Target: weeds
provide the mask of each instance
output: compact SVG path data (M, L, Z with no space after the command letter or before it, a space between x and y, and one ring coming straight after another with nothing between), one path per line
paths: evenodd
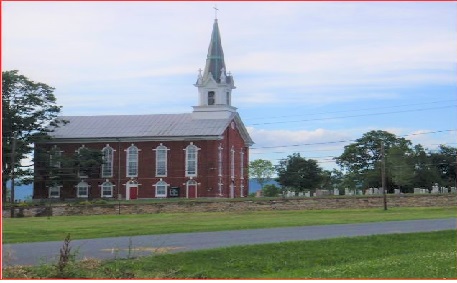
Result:
M67 234L62 247L60 250L60 255L59 260L57 264L57 277L62 278L66 278L65 270L67 267L71 259L74 258L71 252L70 242L71 242L70 234Z

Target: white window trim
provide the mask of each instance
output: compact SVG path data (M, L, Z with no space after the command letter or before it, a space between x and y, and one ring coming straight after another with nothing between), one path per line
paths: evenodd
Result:
M113 197L114 187L115 185L107 180L105 182L100 185L100 194L102 198L107 197ZM104 193L103 188L105 184L110 184L111 186L111 194L109 195L105 195L104 196L103 191Z
M156 152L156 161L155 159L156 165L155 176L158 177L167 177L168 171L168 152L170 149L165 146L161 143L159 143L161 144L154 149L152 150ZM158 167L159 161L158 156L158 152L162 150L165 150L165 155L164 159L165 165L165 174L158 174L158 170L159 166Z
M78 178L83 179L88 178L88 175L81 175L80 170L79 172L79 167L78 170ZM86 149L85 145L83 143L82 146L75 151L76 152L79 154L81 149Z
M48 198L60 198L61 188L63 186L50 186L48 189ZM51 191L52 189L57 189L55 190L59 193L58 194L57 196L51 196Z
M76 187L77 191L77 197L80 198L88 198L89 192L89 187L90 187L88 183L84 181L82 181L78 183ZM80 186L81 188L83 184L84 185L85 183L86 189L86 193L85 195L81 195L80 192Z
M50 156L49 162L50 160L50 166L54 168L61 168L61 163L60 161L54 162L52 160L54 156L57 157L61 157L63 152L63 151L58 148L55 144L49 153L49 158Z
M242 179L243 181L244 177L244 152L243 147L240 152L240 176L241 174L240 179Z
M107 144L102 150L104 162L105 162L106 155L105 154L105 150L111 150L111 156L108 158L110 158L108 166L107 164L102 164L101 167L101 177L104 178L113 177L114 173L113 167L114 161L114 155L115 149L109 146L109 144ZM107 166L108 167L111 174L105 174L105 170Z
M220 196L224 195L222 194L223 184L222 177L219 177L218 187L219 191L219 196Z
M168 188L170 185L161 179L157 183L153 185L155 188L155 197L160 198L167 197L168 193ZM165 193L163 194L158 194L158 187L160 187L163 186L165 187Z
M131 146L126 149L126 177L138 177L139 167L139 152L141 151L138 147L133 144L131 144ZM136 174L129 174L130 165L129 164L130 152L129 152L131 148L136 148L137 152L136 157L135 163L136 161Z
M218 176L221 177L222 177L223 171L223 163L222 159L223 155L223 149L222 145L219 145L218 150Z
M188 180L185 184L186 184L186 198L189 198L189 187L191 186L195 186L195 196L193 197L197 198L198 194L198 187L199 183L196 181L192 179Z
M235 150L233 146L232 146L231 150L230 165L231 179L233 180L235 177Z
M185 177L196 177L198 174L198 151L201 149L199 148L191 142L184 150L185 152ZM189 169L188 162L189 164L188 155L188 151L190 148L194 148L196 149L195 152L195 172L194 174L190 174L188 173Z

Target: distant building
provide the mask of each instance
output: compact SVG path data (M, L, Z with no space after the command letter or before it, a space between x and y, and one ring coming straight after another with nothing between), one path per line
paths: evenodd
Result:
M97 177L80 176L77 182L64 182L56 186L47 186L46 173L36 165L33 199L58 198L62 199L89 198L119 198L130 200L135 199L164 198L174 196L179 192L179 196L188 198L207 197L244 197L248 195L249 180L247 167L249 163L249 147L253 143L235 107L231 105L232 91L235 87L232 74L226 72L226 68L217 19L215 18L204 71L200 70L195 85L198 89L198 105L193 107L193 112L184 114L119 115L99 116L72 116L60 117L70 123L55 129L51 140L35 146L50 151L52 147L63 155L71 155L83 147L99 150L103 153L105 161Z

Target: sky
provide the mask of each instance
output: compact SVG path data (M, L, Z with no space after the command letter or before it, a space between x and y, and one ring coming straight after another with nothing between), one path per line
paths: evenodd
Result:
M189 113L198 102L198 92L195 86L199 68L204 68L217 4L217 14L227 70L233 74L236 88L232 93L232 105L236 107L255 144L250 148L250 159L268 159L275 163L293 153L300 153L303 157L317 160L324 169L338 168L333 158L342 154L344 147L371 130L385 130L434 151L441 144L457 147L457 2L193 2L2 2L2 70L17 70L29 78L52 86L63 115L83 115Z

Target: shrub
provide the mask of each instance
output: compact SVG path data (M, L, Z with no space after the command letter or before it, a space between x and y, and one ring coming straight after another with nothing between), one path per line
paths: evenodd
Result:
M263 196L268 197L277 197L281 192L281 188L273 184L268 184L270 185L266 185L262 188Z

